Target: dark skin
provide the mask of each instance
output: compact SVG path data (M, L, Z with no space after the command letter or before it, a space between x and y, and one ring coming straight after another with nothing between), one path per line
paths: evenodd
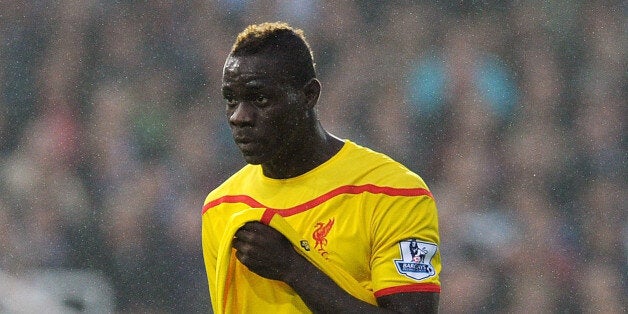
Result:
M234 139L248 163L261 165L264 175L276 179L290 178L306 173L326 161L339 151L343 145L342 141L324 130L314 112L321 90L320 82L316 78L309 80L303 87L294 86L289 66L270 55L229 57L225 63L222 92L227 104L227 115ZM254 273L269 279L282 281L289 285L314 312L329 313L437 313L439 294L417 292L393 294L377 298L379 308L355 298L343 290L330 278L299 254L282 234L271 227L257 222L249 222L237 231L233 243L238 260Z

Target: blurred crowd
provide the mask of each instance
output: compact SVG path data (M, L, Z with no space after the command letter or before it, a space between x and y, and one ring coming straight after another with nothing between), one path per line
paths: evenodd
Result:
M217 0L213 1L1 1L0 11L0 272L17 279L45 269L73 269L97 271L111 285L117 313L209 312L209 299L200 243L200 212L205 195L244 164L230 137L220 92L222 65L235 37L247 24L281 20L303 29L312 47L323 90L318 109L323 124L336 135L384 152L419 173L433 190L439 208L443 263L441 305L442 313L543 312L625 313L628 305L628 247L626 151L628 5L622 1L286 1Z

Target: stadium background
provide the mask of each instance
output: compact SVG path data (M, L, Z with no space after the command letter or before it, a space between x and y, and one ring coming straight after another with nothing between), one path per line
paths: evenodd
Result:
M82 310L159 313L208 311L208 295L200 248L200 210L206 193L244 164L230 139L219 90L222 65L236 34L250 23L283 20L305 30L314 52L324 91L318 108L322 121L333 133L385 152L420 173L432 188L439 206L444 267L441 306L442 313L505 312L626 312L628 225L626 221L626 118L628 5L621 1L291 1L9 1L0 1L0 313L58 305Z

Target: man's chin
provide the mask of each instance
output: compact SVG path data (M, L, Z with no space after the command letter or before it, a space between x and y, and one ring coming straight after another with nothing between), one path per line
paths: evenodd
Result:
M243 154L244 160L249 164L253 165L257 165L262 164L263 160L262 156L254 155L249 155Z

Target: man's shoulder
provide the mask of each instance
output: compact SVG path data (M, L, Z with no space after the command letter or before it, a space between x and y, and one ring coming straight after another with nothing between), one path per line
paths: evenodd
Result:
M251 179L251 176L255 175L256 167L252 165L247 164L224 181L217 187L210 191L207 198L208 200L219 197L222 195L229 194L229 192L236 188L240 187Z
M395 185L426 186L421 177L401 163L395 160L386 154L377 151L367 147L348 141L349 149L345 162L348 166L351 165L353 170L360 173L365 176L368 176L369 180L374 181L379 184L392 186Z

